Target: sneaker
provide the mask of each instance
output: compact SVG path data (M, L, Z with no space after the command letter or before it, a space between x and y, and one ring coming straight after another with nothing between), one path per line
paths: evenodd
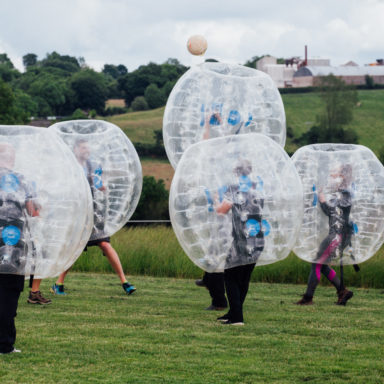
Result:
M242 326L244 326L244 322L236 321L227 320L227 321L221 323L224 325Z
M298 305L310 305L314 304L312 300L313 298L314 297L310 296L304 294L302 298L302 299L295 303Z
M222 316L217 318L217 321L221 322L225 322L229 320L229 316L228 313Z
M203 280L201 279L197 279L199 280L195 280L195 285L201 287L206 287L206 286Z
M50 288L50 292L57 295L67 295L67 294L64 290L64 284L55 284Z
M343 290L338 292L338 300L336 303L337 305L341 305L345 306L348 300L352 298L353 296L353 292L348 290L349 289L345 289Z
M40 291L34 292L30 291L29 298L28 296L27 302L31 304L37 304L44 305L51 304L52 302L52 300L44 298L41 293Z
M13 350L9 352L3 353L0 352L0 355L4 354L17 353L21 353L21 350L16 349L14 348Z
M212 305L208 306L210 307L205 308L205 310L214 311L221 311L226 309L226 307L220 307Z
M132 285L127 282L126 282L122 284L122 286L125 292L129 295L130 295L136 291L136 288Z

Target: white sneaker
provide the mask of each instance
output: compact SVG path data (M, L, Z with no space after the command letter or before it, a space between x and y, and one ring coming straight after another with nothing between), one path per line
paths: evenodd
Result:
M21 350L15 349L15 347L12 351L5 353L0 353L0 355L8 354L13 353L21 353Z

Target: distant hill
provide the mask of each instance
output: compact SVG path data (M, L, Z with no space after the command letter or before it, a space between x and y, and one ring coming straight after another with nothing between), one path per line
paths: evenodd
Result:
M384 90L358 90L359 100L359 105L355 108L353 121L350 125L351 128L355 129L359 136L359 143L370 148L377 154L379 150L384 144ZM155 143L154 131L162 128L162 120L164 111L164 107L155 110L136 112L118 115L107 118L107 120L121 127L133 143L139 142L144 143ZM282 95L287 118L287 126L291 127L294 137L298 137L312 126L315 122L316 116L319 112L321 108L321 101L316 93L304 93L302 94L286 94ZM286 150L292 152L297 149L297 145L293 144L291 140L287 138Z

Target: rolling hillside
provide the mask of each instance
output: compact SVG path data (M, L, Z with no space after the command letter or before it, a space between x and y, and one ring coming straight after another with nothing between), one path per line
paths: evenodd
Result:
M367 146L377 154L384 145L384 90L358 91L359 99L359 106L356 106L354 113L354 121L348 126L355 130L358 134L360 144ZM164 111L164 107L158 109L147 111L129 113L110 117L108 120L122 128L133 143L155 143L154 130L162 130L162 120ZM287 126L292 128L294 136L298 137L312 126L316 120L316 116L319 112L321 108L321 101L316 93L305 93L301 94L286 94L282 95L286 113L287 121ZM144 175L152 175L158 178L163 178L166 182L167 187L169 186L173 175L173 170L171 166L163 161L145 159L142 163L143 165ZM285 148L288 152L293 152L299 148L288 139ZM159 164L158 168L155 164Z

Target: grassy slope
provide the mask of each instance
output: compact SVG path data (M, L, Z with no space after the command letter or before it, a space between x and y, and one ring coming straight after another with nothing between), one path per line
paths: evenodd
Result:
M378 90L370 91L364 90L358 92L360 102L361 106L355 109L354 120L349 126L356 130L360 138L360 143L371 148L375 152L383 145L384 139L384 90ZM287 118L287 125L293 129L295 136L299 136L313 125L321 108L321 101L316 93L308 93L304 94L288 94L282 95ZM132 142L154 143L153 130L162 129L162 120L164 108L161 108L149 111L130 113L111 117L108 120L120 126L126 133ZM289 150L295 149L292 146L287 148Z
M69 296L55 297L52 305L47 307L33 306L26 303L27 291L21 296L17 321L18 338L17 345L24 353L0 357L0 382L5 384L42 383L146 383L301 383L349 383L360 384L381 383L384 376L383 321L383 295L377 290L355 289L355 296L346 307L334 306L335 295L332 288L318 287L315 306L299 307L293 305L304 287L289 285L251 284L245 304L245 327L231 327L218 324L214 319L221 313L202 310L210 303L207 290L195 286L192 280L181 280L165 278L135 277L134 282L138 289L134 295L126 297L120 287L115 275L73 274L68 275ZM41 285L45 293L52 281L47 280Z
M351 128L355 129L359 136L360 144L367 146L377 154L379 150L384 144L384 90L377 90L373 91L358 91L361 106L355 109L354 120L350 125ZM305 94L288 94L282 95L286 113L287 121L287 126L291 127L295 136L298 137L312 126L316 120L316 115L321 111L321 101L316 93L307 93ZM130 113L110 117L108 120L122 128L132 142L151 143L155 143L154 134L154 130L162 130L162 121L164 108L154 109L156 110ZM153 176L164 179L168 189L174 173L169 163L162 161L147 159L142 159L143 174ZM288 152L293 152L299 148L288 139L285 148Z
M369 91L366 90L357 92L362 106L354 108L354 119L351 124L347 126L353 129L358 133L359 139L359 143L368 147L377 153L384 143L384 90ZM298 137L312 126L316 120L316 116L322 108L320 99L316 93L309 93L307 94L288 94L282 96L285 108L287 120L287 126L292 127L295 136ZM287 151L294 151L297 147L288 142L286 146Z
M134 143L138 142L143 143L155 143L154 130L162 130L162 124L164 109L164 107L153 110L122 114L109 117L104 119L120 127L130 139Z

